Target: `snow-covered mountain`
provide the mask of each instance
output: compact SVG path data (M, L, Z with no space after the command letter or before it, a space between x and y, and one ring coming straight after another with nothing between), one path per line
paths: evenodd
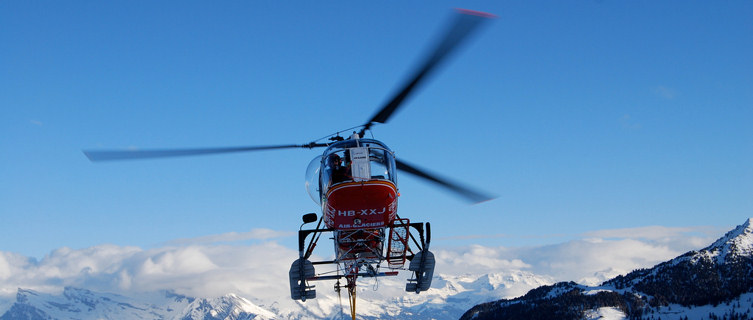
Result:
M105 293L70 287L66 287L62 293L56 294L44 293L23 289L19 289L15 300L6 312L0 316L0 320L24 319L154 319L208 320L213 319L233 320L248 319L340 319L342 315L350 313L346 296L341 300L335 296L324 295L304 303L289 301L289 297L280 297L281 301L265 301L260 303L232 294L216 298L203 298L189 297L168 292L156 292L127 296L109 293ZM363 282L358 295L358 319L402 319L407 316L430 319L456 319L472 306L485 301L520 295L535 287L553 283L550 279L522 271L504 274L467 275L455 276L439 275L435 277L433 288L419 295L399 292L405 286L398 283L400 279L381 280L377 283ZM327 284L319 284L322 290L329 290ZM381 285L380 290L374 291L374 285Z
M599 318L618 319L654 319L658 318L687 319L715 318L726 319L748 319L753 317L753 218L745 222L704 249L687 253L649 269L640 269L592 287L569 282L563 282L535 289L520 298L490 302L476 306L463 315L462 319L515 319L523 317L529 319L595 319Z
M348 297L339 298L333 291L332 282L316 282L317 298L304 303L291 300L287 294L287 264L297 253L273 242L250 246L194 245L158 248L152 250L106 245L78 250L60 248L40 260L0 251L0 319L338 319L349 318ZM667 250L665 244L674 242L621 240L605 241L593 239L543 247L515 248L473 246L454 250L442 249L437 251L444 273L435 273L431 290L418 295L404 292L406 276L364 279L359 284L357 312L359 319L458 319L471 307L485 302L518 297L556 300L589 296L593 307L577 315L592 318L625 315L630 302L642 310L670 313L685 308L675 291L662 292L657 284L669 283L677 271L659 271L659 266L689 268L687 264L694 261L696 265L725 265L739 273L742 285L752 278L744 267L751 265L751 220L705 249L688 253L651 269L642 269L593 287L589 286L642 266L650 266L687 250ZM539 275L551 273L558 266L577 266L581 272L571 272L571 277ZM745 293L732 300L731 308L750 303L753 294ZM713 274L704 269L691 269L692 273L681 276L700 280L699 275ZM649 228L655 234L676 234L677 230ZM689 248L698 248L720 235L720 231L711 238L692 244ZM561 283L554 285L555 279L577 279L583 284ZM692 308L707 313L720 309L712 305ZM595 237L607 237L625 232L617 229ZM737 292L734 286L721 286L722 291ZM626 300L633 292L639 292L640 299ZM522 299L512 299L509 303L525 306ZM726 297L715 300L726 306ZM626 255L616 254L627 248Z
M63 320L86 319L185 319L208 320L218 319L229 320L254 319L274 319L276 315L255 305L247 300L232 294L214 299L197 299L166 292L159 293L143 294L137 297L127 297L115 294L99 293L77 288L66 287L61 294L47 294L19 288L15 303L0 318L1 320L20 319L59 319Z

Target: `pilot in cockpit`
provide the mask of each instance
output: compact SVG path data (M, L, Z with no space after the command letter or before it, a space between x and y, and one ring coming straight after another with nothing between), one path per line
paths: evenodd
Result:
M331 170L332 170L332 184L339 183L345 181L350 180L349 167L347 163L343 164L340 156L336 154L332 154L329 158Z

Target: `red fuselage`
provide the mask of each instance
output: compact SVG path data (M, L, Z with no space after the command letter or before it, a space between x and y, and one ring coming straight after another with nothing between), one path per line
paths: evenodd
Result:
M328 190L324 207L324 223L329 228L340 230L383 228L389 226L396 216L397 206L397 188L391 181L383 180L369 180L357 182L345 182L334 185Z

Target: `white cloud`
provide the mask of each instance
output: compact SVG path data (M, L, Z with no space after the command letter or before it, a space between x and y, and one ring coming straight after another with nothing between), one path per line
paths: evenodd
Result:
M649 226L648 227L602 230L581 234L580 239L551 245L524 247L493 247L471 246L435 251L438 267L442 266L451 272L491 272L505 272L517 270L524 270L540 275L550 276L557 281L574 281L583 283L594 284L621 274L625 274L635 269L651 267L659 263L673 258L691 250L697 250L709 245L717 238L724 234L725 230L708 227L675 227Z
M173 276L182 275L190 275L204 273L218 268L203 251L202 248L191 246L192 247L178 248L160 253L146 259L141 265L139 271L142 275L163 277L167 275Z
M548 274L559 281L571 280L581 282L588 279L592 282L595 276L597 282L601 280L597 275L605 272L609 277L618 274L623 274L638 268L650 267L662 261L670 259L682 253L662 245L657 245L634 239L606 240L595 241L591 238L552 245L535 248L519 253L522 258L533 266L532 272Z
M513 250L502 247L488 247L477 245L451 249L433 249L437 263L437 272L448 274L462 274L466 273L475 274L482 274L490 272L502 272L516 270L530 269L531 266L512 254Z
M271 242L246 246L214 245L158 248L147 250L131 247L104 245L78 250L63 248L56 250L38 261L7 252L0 252L0 295L13 296L17 288L26 288L46 292L59 292L67 285L107 292L140 292L158 290L174 290L179 293L200 296L217 296L229 293L239 293L253 296L260 291L268 294L287 295L287 272L290 264L298 255L297 251Z
M244 245L213 244L218 241L269 238L288 233L267 230L238 234L227 234L174 241L190 245L173 245L146 250L134 247L103 245L77 250L66 248L57 249L38 261L14 253L0 252L0 295L13 296L18 287L48 292L59 292L65 286L76 286L98 291L131 293L158 290L174 290L178 293L196 296L215 296L234 293L249 297L273 297L276 302L289 295L288 274L289 265L298 257L298 252L273 241ZM638 268L649 267L690 250L704 247L723 234L723 229L646 227L641 228L595 231L584 234L582 239L552 245L532 247L492 247L477 245L455 248L434 248L438 274L477 274L522 271L550 277L556 281L598 281ZM318 285L323 296L332 295L327 282ZM317 272L325 269L317 266Z

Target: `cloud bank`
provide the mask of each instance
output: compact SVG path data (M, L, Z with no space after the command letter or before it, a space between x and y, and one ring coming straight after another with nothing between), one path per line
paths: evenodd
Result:
M147 250L131 247L104 245L78 250L63 248L54 251L38 261L15 254L4 252L0 253L0 295L15 295L16 288L26 288L46 292L59 292L66 286L80 287L98 291L130 293L169 290L193 296L218 296L230 293L242 293L252 295L256 292L273 293L278 288L285 288L277 294L283 295L287 290L287 270L290 264L297 256L297 252L273 242L243 246L219 245L203 245L171 246Z
M678 227L646 226L648 227L601 230L581 234L579 239L551 245L523 247L488 247L477 245L455 248L449 248L436 252L438 265L443 264L443 272L450 273L486 273L490 270L522 270L551 277L556 281L574 281L585 284L593 285L639 268L647 268L680 255L691 250L697 250L709 245L729 230L712 227Z
M17 288L25 288L45 292L59 292L67 285L104 292L129 293L170 290L186 295L208 297L234 293L252 297L288 297L288 268L298 255L297 251L279 244L272 240L256 244L234 245L228 242L255 239L272 239L291 234L266 230L255 230L248 233L236 233L177 240L158 248L145 250L140 248L109 245L102 245L78 250L59 248L39 260L12 253L0 251L0 295L9 298L15 295ZM573 281L592 284L635 269L649 267L690 250L699 249L710 244L725 231L709 228L687 228L645 227L641 228L595 231L582 235L581 239L553 245L530 247L491 247L478 245L450 248L433 248L437 261L436 273L450 275L497 273L524 271L552 278L556 281ZM322 295L335 294L320 289Z

